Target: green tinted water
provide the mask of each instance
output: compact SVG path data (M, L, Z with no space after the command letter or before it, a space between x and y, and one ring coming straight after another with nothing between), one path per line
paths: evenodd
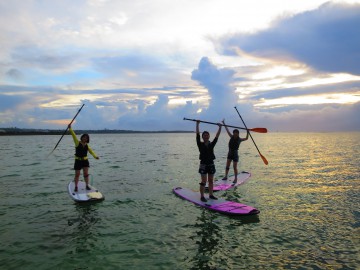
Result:
M67 184L73 177L73 144L70 136L66 136L52 155L47 157L58 140L59 136L26 136L0 137L1 162L0 167L0 269L246 269L359 269L360 225L359 197L360 171L360 133L309 133L299 134L252 134L261 152L269 160L269 165L265 167L250 139L241 146L239 151L242 158L240 169L249 171L253 174L249 182L235 190L219 193L220 196L256 207L262 212L258 216L244 217L230 217L204 210L175 196L171 191L176 185L198 189L198 154L194 134L163 134L91 135L91 145L101 160L90 159L90 171L95 185L102 191L106 198L104 202L88 205L73 204L66 191ZM220 178L224 173L228 136L223 132L215 149L217 174Z

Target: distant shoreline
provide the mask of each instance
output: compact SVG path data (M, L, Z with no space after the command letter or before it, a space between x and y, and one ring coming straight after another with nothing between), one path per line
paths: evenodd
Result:
M64 132L64 130L51 130L29 129L7 128L3 128L5 129L0 129L0 136L8 136L31 135L62 135ZM177 130L163 131L146 131L124 130L113 130L105 129L103 130L73 130L78 134L82 134L86 133L91 134L128 134L159 133L194 133L194 131ZM68 131L66 134L70 134Z

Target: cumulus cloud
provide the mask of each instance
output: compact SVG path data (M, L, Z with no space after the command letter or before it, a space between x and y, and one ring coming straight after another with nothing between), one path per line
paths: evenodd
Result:
M291 17L278 19L270 28L250 34L245 34L241 33L225 37L220 41L220 46L223 53L228 54L236 54L242 52L258 57L281 61L295 60L302 62L315 69L327 72L348 73L360 75L360 56L358 52L360 45L360 4L352 4L330 3L331 2L321 5L318 9L297 14Z
M202 115L206 115L213 116L218 115L219 110L221 110L227 107L236 105L238 97L235 92L235 87L231 85L234 81L234 77L235 71L231 69L225 68L219 68L214 65L207 57L203 57L200 61L198 68L193 71L191 78L196 81L197 81L208 90L209 98L210 99L208 108L206 109L207 113Z
M146 130L178 130L187 129L188 127L182 119L185 115L194 114L199 107L195 104L189 101L184 105L173 107L169 105L169 97L164 94L158 96L156 100L153 104L146 104L141 100L137 100L132 102L135 106L133 109L127 110L125 114L118 118L118 124L121 129Z

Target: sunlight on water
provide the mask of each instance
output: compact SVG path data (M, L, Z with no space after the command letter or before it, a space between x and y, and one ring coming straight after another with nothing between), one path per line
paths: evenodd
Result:
M240 145L240 170L250 171L253 175L248 183L233 190L218 194L224 198L254 206L261 211L260 215L244 217L231 217L207 211L177 197L171 191L173 187L180 186L198 189L198 152L195 141L195 134L153 134L91 135L91 145L101 160L90 158L92 181L105 194L105 202L87 205L74 204L66 192L67 183L73 178L73 144L70 136L65 136L58 148L51 156L47 156L60 137L54 136L36 136L0 137L1 161L0 218L1 264L4 269L49 269L55 267L61 269L112 269L358 269L360 265L359 255L360 239L360 189L360 133L281 133L252 134L261 152L270 163L265 166L251 140ZM221 178L224 174L228 137L223 132L215 149L217 176Z

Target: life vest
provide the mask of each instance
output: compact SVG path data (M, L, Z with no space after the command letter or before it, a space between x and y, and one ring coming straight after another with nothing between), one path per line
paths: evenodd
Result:
M197 145L200 153L199 158L200 159L202 164L212 164L214 159L215 159L214 150L214 148L217 142L217 138L215 137L213 141L208 143L208 145L205 145L205 143L200 141L200 136L198 133L196 138L197 142Z
M79 142L78 146L75 149L75 157L79 159L85 159L83 160L87 159L88 147L87 143L84 147L80 142Z
M237 140L233 137L235 136L231 136L231 138L230 138L228 146L229 146L229 150L235 151L239 149L239 144L240 146L241 140L239 136L237 139Z

